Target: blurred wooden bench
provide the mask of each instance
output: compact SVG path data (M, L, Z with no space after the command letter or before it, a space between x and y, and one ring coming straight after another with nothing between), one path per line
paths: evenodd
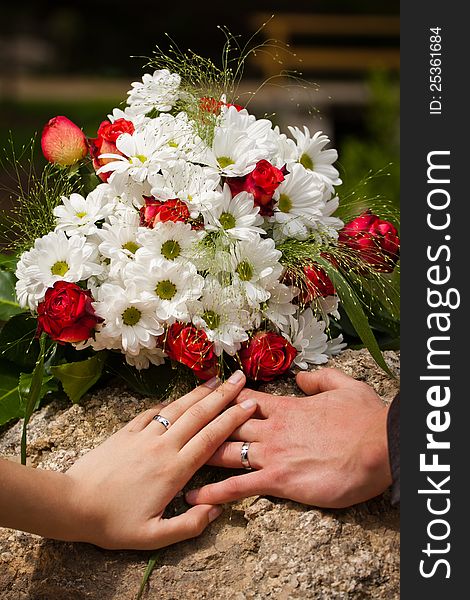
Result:
M281 46L288 46L287 51L277 51L278 59L273 59L273 53L257 52L257 62L266 77L279 74L280 69L299 70L305 73L350 73L359 74L375 68L384 68L390 70L398 70L400 62L399 44L386 47L374 44L374 38L387 38L392 41L399 38L400 26L399 16L365 15L339 15L284 13L275 16L259 13L255 13L252 19L252 25L255 30L265 23L261 31L267 39L275 39ZM312 40L308 45L302 42L298 43L295 38L308 36ZM329 44L324 42L338 38L338 44Z

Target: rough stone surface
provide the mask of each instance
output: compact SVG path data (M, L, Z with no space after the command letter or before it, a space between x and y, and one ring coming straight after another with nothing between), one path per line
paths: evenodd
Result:
M157 566L143 595L144 599L173 600L209 599L213 600L316 599L320 600L399 599L399 511L390 507L387 493L383 496L345 510L321 510L274 498L254 497L233 504L199 538L158 551ZM150 553L105 551L91 545L55 542L12 530L0 529L0 599L12 600L133 600L136 596ZM32 465L50 469L64 470L82 454L99 443L152 402L122 389L106 389L87 396L80 407L54 402L34 415L30 425L28 454ZM366 351L347 351L329 363L372 385L385 401L389 402L397 392L398 382L385 375L375 364ZM15 456L19 454L20 426L16 424L0 436L0 456ZM298 394L295 384L290 380L269 384L266 391L279 394ZM397 353L387 352L386 360L397 374L399 366ZM215 477L213 468L198 474L199 483Z

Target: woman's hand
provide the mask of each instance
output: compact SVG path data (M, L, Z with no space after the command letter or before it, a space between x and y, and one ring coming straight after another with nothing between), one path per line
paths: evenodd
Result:
M105 548L154 549L199 535L221 512L220 507L210 504L201 504L176 517L164 519L162 515L167 505L201 466L209 459L228 436L254 413L256 402L251 399L224 410L237 396L245 383L244 375L238 371L219 388L216 380L201 386L167 406L158 406L142 413L99 446L82 457L64 474L31 469L14 464L4 465L7 461L0 461L0 474L6 474L6 488L9 493L0 496L0 524L63 540L89 542ZM153 419L158 413L170 421L169 429Z

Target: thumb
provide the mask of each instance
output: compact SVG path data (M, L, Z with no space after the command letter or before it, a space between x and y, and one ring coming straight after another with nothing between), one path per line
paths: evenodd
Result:
M161 547L176 543L187 539L199 536L210 523L222 514L222 508L218 506L206 504L200 504L192 507L183 514L167 519L155 519L155 532L153 548Z
M323 368L318 370L309 372L301 372L297 374L296 379L298 385L306 395L312 395L340 388L349 387L357 381L336 368Z

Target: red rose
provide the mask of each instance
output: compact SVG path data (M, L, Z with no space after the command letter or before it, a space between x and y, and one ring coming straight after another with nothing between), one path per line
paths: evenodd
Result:
M244 372L248 379L263 381L270 381L286 372L291 366L294 359L297 354L297 350L282 336L271 332L256 334L249 342L245 344L239 352L239 357L242 364Z
M43 130L41 140L41 145L44 156L49 162L64 166L69 166L74 164L86 156L88 149L86 138L82 130L65 116L56 116L48 121Z
M77 342L86 340L90 337L96 326L102 319L96 315L92 305L93 299L89 290L84 290L74 283L62 281L56 281L53 287L46 290L45 299L38 306L38 334L45 332L52 340L60 342Z
M175 222L187 222L190 218L189 210L186 204L182 201L178 199L172 199L165 201L156 200L153 196L150 197L144 196L145 204L140 210L140 222L141 226L145 226L153 229L157 223L170 221Z
M273 194L281 182L284 181L284 177L287 173L286 168L280 169L276 168L267 161L263 159L258 162L254 170L250 173L243 177L227 178L226 181L230 188L234 196L243 191L253 194L255 205L260 207L260 214L264 216L272 216L273 212Z
M303 274L298 275L297 273L288 271L284 277L284 282L288 285L294 285L300 289L299 295L295 299L302 305L306 305L310 303L316 298L334 295L336 292L332 282L328 276L322 268L315 264L311 264L303 267Z
M226 103L219 101L212 97L200 97L200 107L203 111L215 114L219 114L221 106L229 107L234 106L238 112L244 108L240 105L236 104Z
M216 375L218 370L217 357L214 352L213 343L209 341L205 332L196 328L195 326L176 322L168 330L165 345L165 350L170 358L187 366L201 379L207 380Z
M123 118L119 118L112 123L109 121L103 121L100 126L97 133L97 138L89 140L89 144L90 154L93 160L93 165L96 171L104 165L112 161L114 159L100 159L99 155L108 153L123 155L117 148L115 143L117 139L121 134L126 133L133 134L135 130L133 123ZM102 181L107 181L112 172L106 172L98 175Z
M371 210L366 212L345 225L345 226L339 233L339 242L359 252L363 260L374 268L374 270L381 272L392 272L399 258L400 242L397 230L389 221L381 220L378 216L371 213Z

